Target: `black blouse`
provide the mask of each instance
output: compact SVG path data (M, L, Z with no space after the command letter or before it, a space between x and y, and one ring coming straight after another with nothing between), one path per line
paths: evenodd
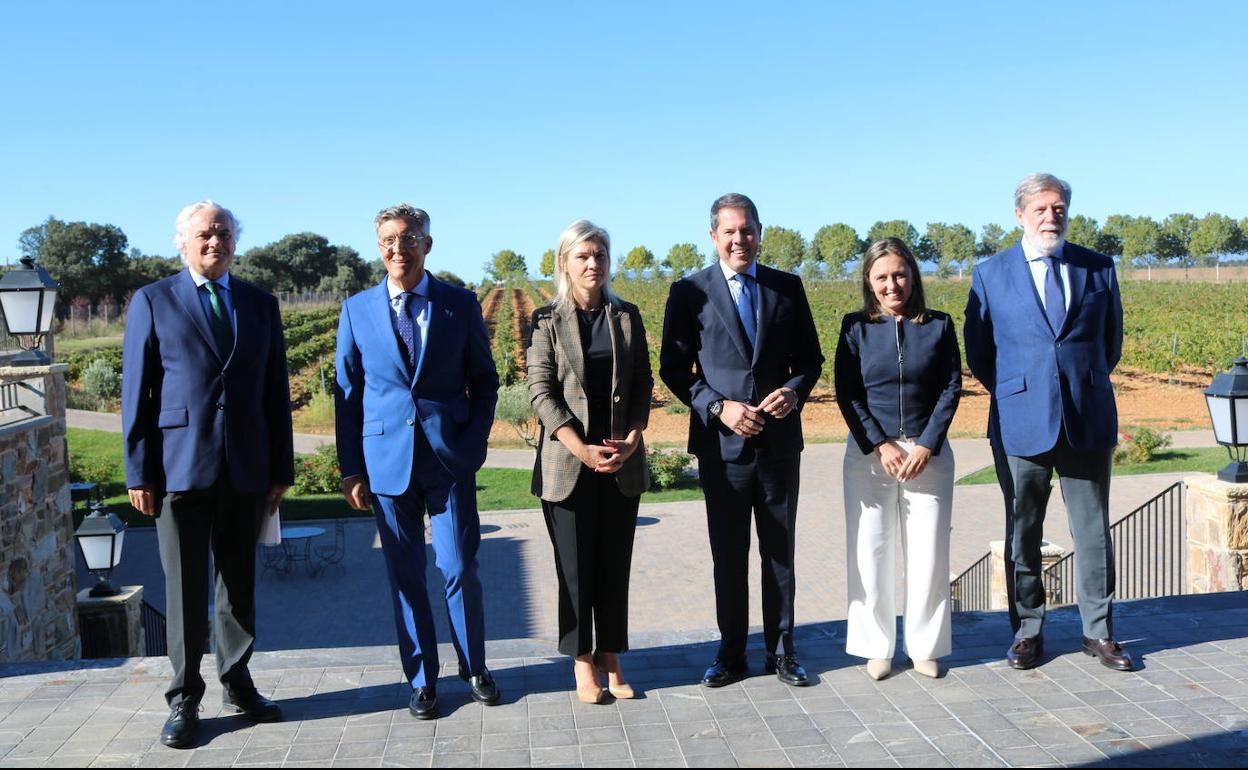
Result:
M577 309L586 376L585 389L588 404L589 424L586 428L585 440L591 444L601 444L604 438L611 438L611 398L613 367L613 351L610 328L605 309L599 308L591 310Z

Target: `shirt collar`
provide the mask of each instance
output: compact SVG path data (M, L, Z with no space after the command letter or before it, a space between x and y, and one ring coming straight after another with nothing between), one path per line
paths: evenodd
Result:
M1024 235L1020 241L1026 260L1029 262L1045 259L1046 255L1040 254L1038 249L1031 244ZM1060 249L1052 256L1062 261L1065 245L1064 240Z
M412 294L426 298L428 298L429 288L429 274L427 270L423 273L421 281L411 290ZM389 299L392 301L402 293L403 289L395 285L387 276L386 283Z
M210 282L211 280L192 269L188 265L188 270L197 288L201 287ZM230 289L229 282L229 273L227 272L214 281L220 288L228 291Z
M718 264L726 279L731 282L738 273L726 264L723 260L719 260ZM744 274L748 275L752 278L756 280L757 260L751 262Z

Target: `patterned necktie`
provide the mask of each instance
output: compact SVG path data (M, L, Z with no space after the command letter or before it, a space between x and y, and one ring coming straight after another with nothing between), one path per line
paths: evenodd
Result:
M411 301L415 295L411 292L403 292L398 295L399 305L397 310L396 325L399 335L405 346L410 368L414 371L419 358L419 340L417 336L411 309Z
M1044 285L1044 301L1046 316L1055 335L1060 332L1066 316L1065 295L1058 259L1052 256L1044 258L1048 264Z
M744 274L737 274L734 278L740 286L736 302L736 308L751 347L756 343L757 326L755 306L752 285L753 280L751 276Z
M229 320L226 316L225 307L220 295L220 286L214 281L210 280L204 284L209 296L211 330L220 354L223 359L228 359L232 352L234 344L234 333Z

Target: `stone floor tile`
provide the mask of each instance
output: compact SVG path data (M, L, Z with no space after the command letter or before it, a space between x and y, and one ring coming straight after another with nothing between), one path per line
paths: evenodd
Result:
M338 747L333 759L358 759L384 756L388 743L384 740L369 740L365 741L341 742Z
M535 747L530 750L530 755L533 766L550 765L579 765L581 761L580 748L578 744L569 746Z
M480 755L476 753L462 753L440 754L435 753L432 757L431 767L476 767L480 766Z
M483 751L480 757L482 767L529 767L531 762L530 751L526 749L513 749L494 751Z

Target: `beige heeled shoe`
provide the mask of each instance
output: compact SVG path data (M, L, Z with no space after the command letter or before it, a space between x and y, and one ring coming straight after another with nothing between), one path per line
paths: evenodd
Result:
M938 678L940 670L937 660L912 660L913 667L916 672L930 678Z
M604 654L595 654L594 662L598 671L607 676L608 680L607 690L615 699L634 699L635 691L627 682L622 680L622 675L619 669L619 663L618 654L614 654L614 672L603 666ZM618 681L612 684L611 679L613 674Z
M891 660L887 659L869 659L866 665L866 671L871 678L878 681L888 676L891 672Z
M592 661L586 661L578 659L577 664L589 664L592 675L592 684L582 685L580 679L577 679L576 690L577 699L582 703L593 705L603 704L607 692L601 687L598 675L598 670Z

